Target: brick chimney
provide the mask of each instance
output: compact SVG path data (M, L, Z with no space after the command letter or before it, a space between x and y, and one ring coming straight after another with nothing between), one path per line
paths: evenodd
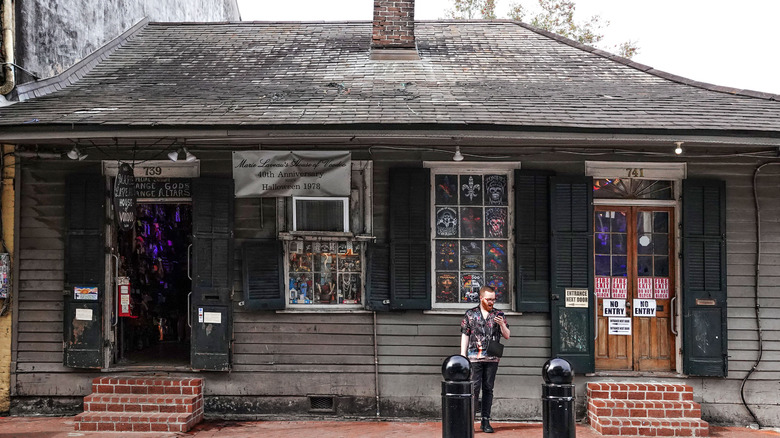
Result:
M374 0L374 7L372 41L372 59L393 59L397 60L410 59L419 59L416 50L414 31L414 0Z

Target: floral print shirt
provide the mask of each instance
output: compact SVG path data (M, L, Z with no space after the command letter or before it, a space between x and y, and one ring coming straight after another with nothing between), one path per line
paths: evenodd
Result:
M479 305L477 307L467 310L461 323L461 333L469 337L467 349L467 356L470 361L475 362L498 362L500 358L493 356L488 356L486 353L489 341L494 330L498 331L497 336L501 337L500 328L495 321L496 316L504 316L503 312L494 308L484 319Z

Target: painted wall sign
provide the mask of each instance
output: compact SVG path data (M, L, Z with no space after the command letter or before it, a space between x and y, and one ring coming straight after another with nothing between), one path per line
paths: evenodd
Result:
M74 289L74 299L79 300L85 300L94 301L98 300L98 287L85 287L76 286Z
M656 317L656 299L633 299L633 315L639 317Z
M139 201L160 200L182 199L191 198L191 192L192 180L185 178L156 178L143 177L135 179L135 184L136 196Z
M626 317L626 300L622 299L603 299L603 316L608 317Z
M128 231L134 226L135 220L136 195L135 184L135 178L132 167L127 163L122 163L119 167L114 186L114 195L113 204L118 226L122 231Z
M565 289L565 307L582 307L587 308L589 303L588 293L588 289Z
M233 176L235 183L235 197L240 198L306 196L350 196L351 156L350 152L333 151L236 151L233 154Z
M608 320L608 335L631 335L631 318L621 318L610 317Z

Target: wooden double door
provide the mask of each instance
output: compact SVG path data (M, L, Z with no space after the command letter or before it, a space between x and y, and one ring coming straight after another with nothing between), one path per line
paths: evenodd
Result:
M597 320L595 346L595 368L599 370L669 371L675 370L675 356L674 298L675 288L674 207L614 206L599 206L594 209L594 267Z

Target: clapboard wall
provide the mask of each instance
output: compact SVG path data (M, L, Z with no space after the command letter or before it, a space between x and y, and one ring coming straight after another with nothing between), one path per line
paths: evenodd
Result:
M377 344L381 416L439 416L441 365L444 358L459 351L459 312L440 314L417 311L378 313L374 339L374 316L371 312L319 313L247 311L237 304L243 299L241 287L241 245L249 240L275 236L276 203L271 200L236 200L233 372L229 373L206 373L207 409L215 413L261 414L309 412L308 395L334 396L338 402L337 414L375 415L374 340ZM64 184L66 173L84 170L99 172L97 163L25 161L22 169L18 314L13 355L13 405L16 413L41 413L39 399L53 403L50 411L78 410L79 399L89 392L89 380L97 374L62 367L62 306L64 239ZM726 159L689 160L688 176L719 178L727 181L729 346L729 376L725 378L655 378L691 384L707 419L727 423L751 421L740 399L739 386L759 353L754 308L756 249L756 227L753 197L753 173L761 160L733 157ZM756 179L761 209L761 279L759 285L764 343L763 360L746 385L746 397L764 425L780 425L780 407L776 396L780 386L780 165L766 166ZM540 391L541 367L550 354L550 324L548 314L508 315L512 333L498 376L495 406L496 418L539 419L541 415ZM400 159L398 154L374 154L374 230L379 243L387 240L388 173L391 166L419 166L421 160L438 158L415 154L413 161ZM524 168L549 169L561 174L583 174L583 157L568 155L525 156L520 150L507 150L506 155L516 155ZM229 152L204 156L203 175L230 177ZM583 407L584 383L618 377L577 376L578 406ZM645 161L645 156L620 157L624 161ZM637 380L643 377L620 377L619 380Z

